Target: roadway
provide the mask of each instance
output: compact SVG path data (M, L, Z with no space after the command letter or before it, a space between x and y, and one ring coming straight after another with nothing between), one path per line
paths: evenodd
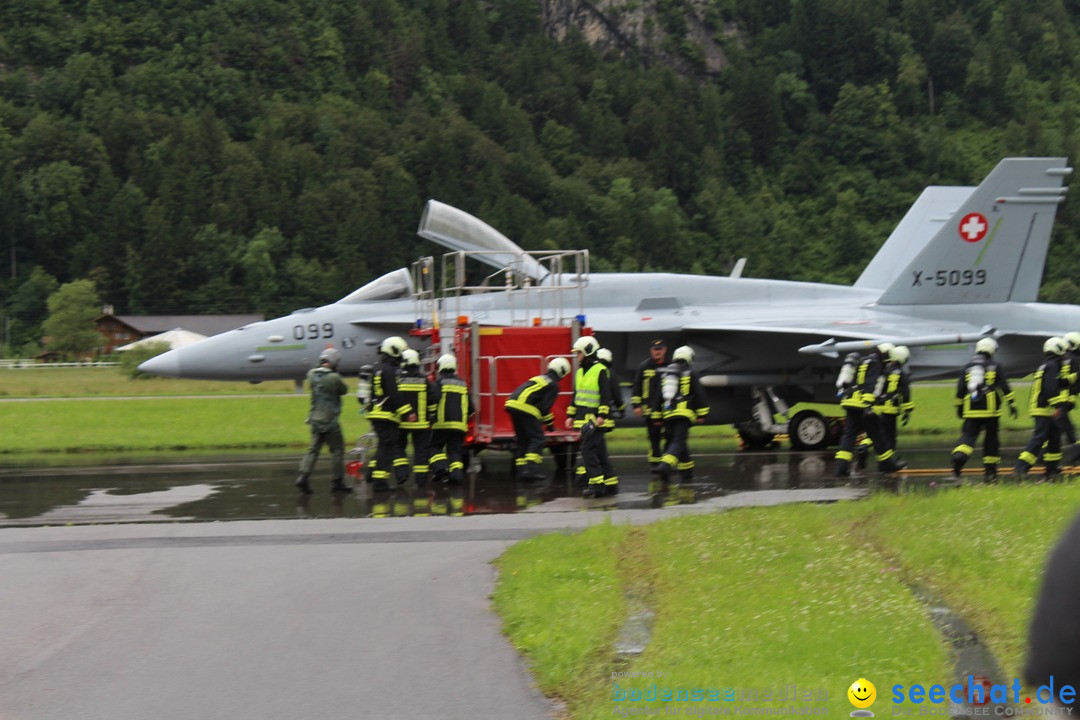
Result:
M489 600L496 579L491 562L512 543L538 533L579 529L598 522L642 523L687 512L712 512L736 506L853 499L864 490L843 487L736 493L691 505L651 510L583 511L571 502L568 511L449 517L360 518L0 528L0 608L0 718L7 720L143 720L147 718L295 720L344 717L460 720L555 718L560 708L537 692L521 660L502 635Z

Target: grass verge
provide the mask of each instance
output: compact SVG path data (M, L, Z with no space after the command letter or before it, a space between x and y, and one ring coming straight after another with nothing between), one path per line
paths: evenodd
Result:
M797 684L799 692L825 690L829 697L816 704L835 715L851 712L845 693L852 681L864 676L878 685L878 712L892 712L889 688L894 684L952 684L949 651L906 584L909 580L931 588L966 618L996 655L1010 681L1021 673L1027 626L1047 553L1080 504L1080 485L972 487L925 496L876 496L864 502L825 506L799 505L670 519L632 530L609 526L559 538L557 546L540 537L512 548L514 567L530 567L528 586L501 561L496 603L511 641L525 653L537 673L544 691L563 699L573 719L607 717L633 707L678 708L683 716L725 703L614 702L615 682L623 692L659 687L778 690ZM605 603L616 604L615 596L638 595L643 577L650 580L649 596L656 618L651 641L644 654L626 666L615 663L612 652L613 622L610 612L594 616L568 599L602 593ZM581 583L587 565L606 568L603 583ZM596 621L586 628L563 626L570 614ZM611 678L614 671L655 673L650 677ZM761 701L734 704L761 707L797 704ZM504 612L506 607L518 608L511 623ZM551 605L544 600L551 594L565 599ZM547 669L557 657L558 673ZM574 590L562 578L575 578ZM611 552L607 561L595 553Z

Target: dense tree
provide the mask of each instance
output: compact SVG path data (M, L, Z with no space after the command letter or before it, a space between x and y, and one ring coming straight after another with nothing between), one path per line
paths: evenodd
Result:
M92 279L103 300L122 312L285 311L330 300L429 251L413 233L425 198L434 197L477 214L528 247L588 247L595 268L727 273L738 257L749 257L747 275L849 282L924 184L973 184L1004 154L1080 154L1080 47L1074 2L883 0L648 0L640 4L642 48L626 26L604 50L573 25L555 40L536 0L367 0L290 0L154 3L143 0L11 0L0 5L0 298L12 346L38 339L50 283ZM1047 267L1044 297L1073 299L1080 213L1071 200L1062 207ZM697 33L702 27L719 49L722 69L706 74Z
M93 321L101 312L100 299L92 281L88 280L76 280L61 287L47 299L48 315L42 327L47 339L47 349L59 352L67 359L77 359L89 356L100 346L102 338L95 328Z

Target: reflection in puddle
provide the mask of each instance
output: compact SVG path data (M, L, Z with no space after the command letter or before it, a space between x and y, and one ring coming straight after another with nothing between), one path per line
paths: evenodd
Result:
M490 513L551 512L659 507L696 502L734 492L834 487L838 485L883 486L903 491L943 485L948 470L927 470L942 467L951 448L940 447L904 452L911 466L927 474L882 484L873 472L838 483L832 476L832 453L826 451L802 453L783 450L765 453L737 452L698 456L695 483L660 492L642 457L615 457L621 480L619 496L585 501L572 480L548 459L549 479L536 483L516 483L510 475L511 463L508 453L484 452L480 469L461 486L440 485L420 493L408 487L392 492L373 492L361 482L353 493L331 493L325 461L319 465L312 482L314 495L298 495L294 486L297 455L239 455L192 458L112 458L98 455L61 466L0 464L0 525L329 517L459 516Z

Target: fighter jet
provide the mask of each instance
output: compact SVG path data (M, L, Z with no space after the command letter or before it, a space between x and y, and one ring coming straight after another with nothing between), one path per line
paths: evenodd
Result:
M339 370L351 374L373 360L382 338L441 319L452 324L458 315L485 326L530 323L533 311L563 321L577 312L616 358L615 377L627 382L653 339L663 338L671 349L686 343L695 351L694 367L711 397L710 423L736 423L753 440L781 430L776 413L798 403L836 402L837 354L887 341L910 346L912 380L952 378L973 352L973 343L986 334L998 338L1000 362L1013 374L1025 375L1039 364L1044 338L1080 328L1080 306L1036 303L1056 211L1065 198L1064 180L1072 171L1064 158L1006 158L976 187L927 187L852 286L740 277L741 265L728 277L659 273L591 273L587 253L559 256L555 265L525 251L484 222L460 210L432 200L426 205L417 234L472 260L478 259L501 270L476 285L454 280L455 293L435 288L436 262L390 272L329 305L246 326L148 360L139 369L166 376L230 380L300 379L328 343L343 351ZM827 424L815 409L792 416L787 428L796 447L820 447L827 441ZM460 259L452 253L444 256L443 279L460 276Z

